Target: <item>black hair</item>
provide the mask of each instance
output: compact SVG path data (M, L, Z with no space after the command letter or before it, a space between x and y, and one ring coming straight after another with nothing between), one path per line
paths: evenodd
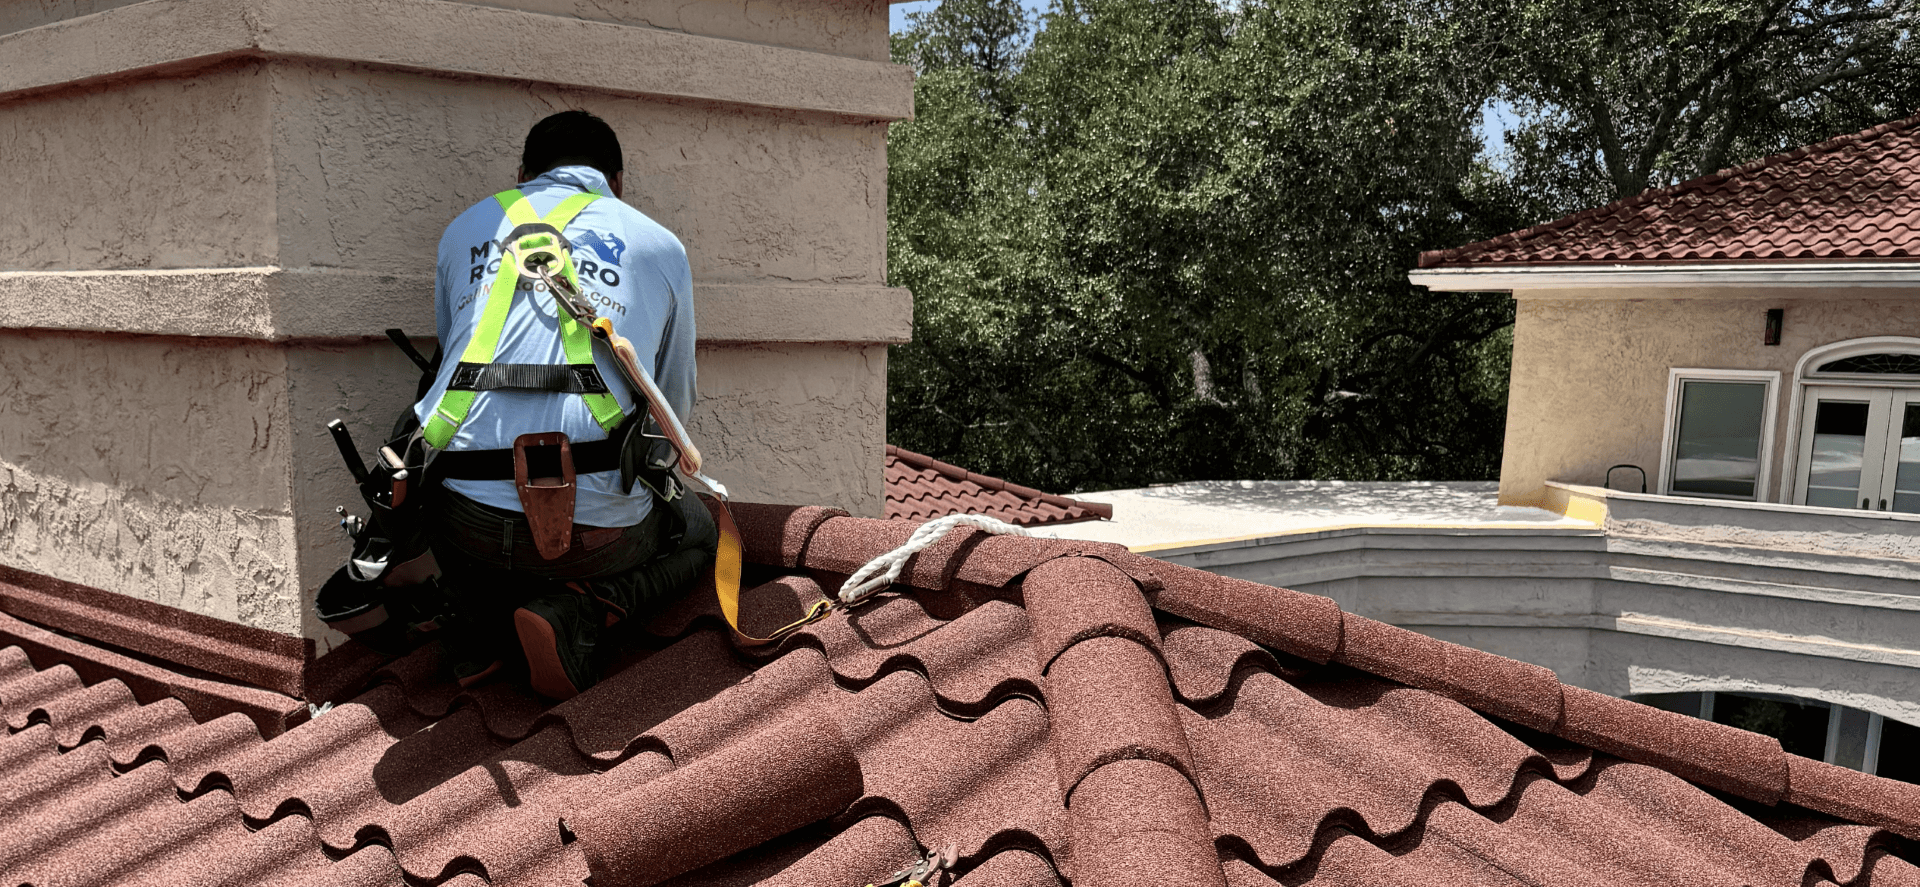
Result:
M593 167L609 177L623 170L621 150L616 134L606 122L586 110L569 110L548 116L532 126L527 136L521 160L523 175L529 180L557 167L567 165L584 165Z

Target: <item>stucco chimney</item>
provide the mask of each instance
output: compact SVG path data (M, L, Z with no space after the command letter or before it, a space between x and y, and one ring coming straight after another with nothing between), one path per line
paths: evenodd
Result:
M0 514L0 610L171 662L299 695L301 676L334 642L311 614L311 595L347 552L332 508L359 502L322 426L341 417L368 449L413 396L417 372L380 334L388 326L431 337L434 248L447 221L470 204L511 185L526 128L554 110L584 107L611 122L626 148L627 200L677 233L689 249L696 283L701 400L690 425L716 472L741 499L829 504L876 517L882 509L886 345L909 338L911 296L885 286L886 124L911 114L911 72L887 62L887 7L874 1L758 0L754 3L387 0L86 0L0 8L0 151L9 177L0 204ZM131 628L160 620L175 630L165 637Z

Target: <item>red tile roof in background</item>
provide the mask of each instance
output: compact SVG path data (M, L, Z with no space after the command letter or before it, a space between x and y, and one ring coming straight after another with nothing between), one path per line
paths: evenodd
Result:
M771 651L737 650L716 617L712 594L697 592L647 628L652 641L588 693L550 708L506 682L463 692L442 677L432 647L392 663L342 706L267 742L241 713L202 722L173 697L137 698L117 679L86 684L70 669L0 650L0 868L6 885L159 884L476 884L713 885L760 882L845 887L883 878L926 847L956 850L958 887L1077 885L1480 884L1919 883L1920 788L1785 754L1776 740L1560 684L1551 672L1344 613L1331 600L1170 565L1109 545L961 531L909 562L906 592L815 624ZM906 540L913 523L849 518L827 508L736 507L760 585L745 597L750 629L783 621L860 565ZM38 630L8 619L0 633L16 643Z
M1112 518L1112 505L1073 500L975 473L923 455L888 445L886 449L885 479L887 518L923 521L954 514L981 514L1023 526Z
M1421 253L1420 268L1517 264L1709 262L1739 260L1814 261L1853 260L1910 260L1920 256L1920 120L1910 118L1769 157L1741 166L1568 216L1560 220L1458 248Z

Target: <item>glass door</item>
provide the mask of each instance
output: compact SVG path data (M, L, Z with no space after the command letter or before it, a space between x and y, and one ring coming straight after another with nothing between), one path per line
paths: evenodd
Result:
M1801 504L1826 507L1875 509L1883 492L1882 476L1887 470L1889 417L1894 393L1892 389L1836 387L1811 387L1806 390L1806 418L1799 448L1800 469L1795 498Z
M1896 390L1892 392L1889 435L1886 454L1883 461L1881 493L1876 505L1879 510L1889 510L1907 513L1920 513L1920 390Z

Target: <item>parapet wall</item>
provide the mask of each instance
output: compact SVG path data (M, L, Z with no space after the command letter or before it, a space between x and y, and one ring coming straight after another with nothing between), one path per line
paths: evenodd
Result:
M584 107L609 120L625 147L627 200L681 236L694 268L701 397L690 423L716 474L744 499L820 503L877 516L883 504L886 346L910 336L911 296L885 286L886 123L911 113L911 72L886 63L885 5L814 0L719 4L307 0L102 0L8 7L0 18L0 149L16 175L0 206L0 235L14 246L0 262L0 566L305 639L321 654L333 641L310 615L311 594L346 554L332 507L358 501L322 426L342 417L366 449L412 398L417 372L380 333L401 326L431 349L433 255L442 228L463 208L511 184L526 128L554 110Z

